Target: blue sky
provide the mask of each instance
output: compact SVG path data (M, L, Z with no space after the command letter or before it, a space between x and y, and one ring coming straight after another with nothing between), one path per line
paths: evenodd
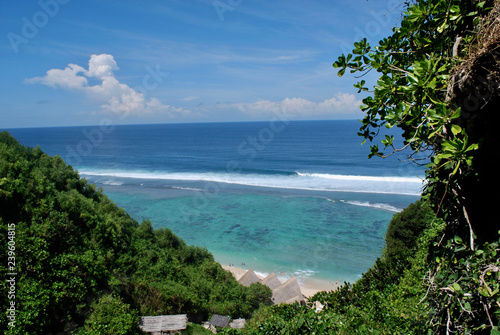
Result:
M374 42L389 34L401 15L401 1L359 0L344 1L252 0L152 0L146 1L116 0L54 0L24 1L4 0L0 6L0 30L2 34L0 45L0 128L85 125L94 125L106 120L119 124L189 122L244 121L268 120L285 111L288 118L299 120L361 118L359 107L362 98L352 86L357 80L348 74L340 79L331 64L356 41L365 36ZM375 77L371 73L366 79L373 84Z

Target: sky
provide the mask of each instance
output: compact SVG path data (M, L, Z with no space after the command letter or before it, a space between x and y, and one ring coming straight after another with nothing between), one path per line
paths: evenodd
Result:
M340 78L332 65L342 53L350 52L354 42L366 36L372 44L389 35L401 16L403 0L352 0L348 1L322 0L119 0L39 0L25 1L3 0L0 7L0 128L9 128L95 125L103 123L131 124L204 122L265 121L281 115L294 120L360 119L363 115L359 108L363 97L352 85L360 79L348 74ZM370 73L364 79L373 86L377 75Z

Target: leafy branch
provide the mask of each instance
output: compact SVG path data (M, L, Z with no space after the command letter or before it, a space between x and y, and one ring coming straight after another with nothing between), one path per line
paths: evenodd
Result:
M497 251L488 249L491 258L477 258L488 253L481 244L495 236L496 232L480 213L485 211L476 198L484 198L483 190L488 184L485 172L490 170L487 157L497 148L485 146L487 133L485 125L497 114L495 108L479 114L493 98L498 98L498 92L487 86L488 94L482 94L476 99L480 107L471 112L466 103L477 86L471 78L473 72L477 82L488 81L497 82L500 77L500 52L497 47L500 42L500 1L419 0L406 2L406 10L399 27L394 28L392 36L382 39L375 47L365 39L355 43L351 53L339 57L333 64L341 77L348 71L361 78L370 71L377 71L380 75L372 88L363 79L354 85L358 92L370 93L363 101L361 109L365 114L358 135L371 142L378 137L382 128L398 127L402 130L403 144L397 147L394 136L385 135L378 144L371 144L369 157L387 157L402 150L410 151L410 160L426 152L431 161L427 165L424 196L435 208L447 224L445 234L449 239L446 245L438 243L436 247L441 259L429 273L427 298L436 309L432 323L441 333L482 331L488 329L496 331L494 314L498 319L499 309L498 294L493 287L498 287L498 281L486 282L488 274L481 276L477 268L490 269L489 276L499 275L491 265ZM484 70L490 76L485 81L477 73ZM463 89L468 84L469 92ZM472 277L466 271L475 273Z

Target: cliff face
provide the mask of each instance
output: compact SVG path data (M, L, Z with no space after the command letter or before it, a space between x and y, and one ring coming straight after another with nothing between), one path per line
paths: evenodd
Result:
M500 122L500 116L498 112L498 106L500 106L500 2L496 1L493 8L486 17L479 18L478 30L474 39L463 54L458 53L459 62L451 76L449 90L456 108L461 107L461 116L456 122L465 129L471 143L479 143L479 147L473 154L473 168L477 175L471 176L465 181L462 194L470 196L464 196L464 205L468 210L468 214L480 241L487 241L498 232L498 227L490 223L491 219L495 214L495 200L492 194L497 191L500 184L495 162L499 156L497 141L497 126Z

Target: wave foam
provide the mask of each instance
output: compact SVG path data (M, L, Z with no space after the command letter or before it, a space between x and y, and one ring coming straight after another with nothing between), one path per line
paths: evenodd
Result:
M79 174L89 176L100 176L122 178L160 180L196 181L235 184L259 187L309 190L320 191L355 192L374 193L385 193L390 194L413 195L417 196L421 194L423 182L419 177L370 176L341 175L297 172L293 175L251 174L225 173L209 173L168 172L158 171L154 172L146 171L93 170L80 170Z
M297 277L304 278L305 278L313 276L319 272L317 271L308 269L304 270L299 269L292 273Z
M124 184L121 182L109 180L105 180L107 181L103 181L102 184L106 185L115 186L121 186Z
M357 206L375 208L389 211L394 212L399 212L403 210L387 204L381 203L362 202L358 201L347 201L341 200L343 203L352 205Z
M338 175L332 174L310 173L306 173L296 172L297 175L304 177L321 178L335 180L361 181L365 181L369 182L373 181L384 182L390 182L413 183L422 183L422 179L415 177L408 177L386 176L372 176L350 175Z

